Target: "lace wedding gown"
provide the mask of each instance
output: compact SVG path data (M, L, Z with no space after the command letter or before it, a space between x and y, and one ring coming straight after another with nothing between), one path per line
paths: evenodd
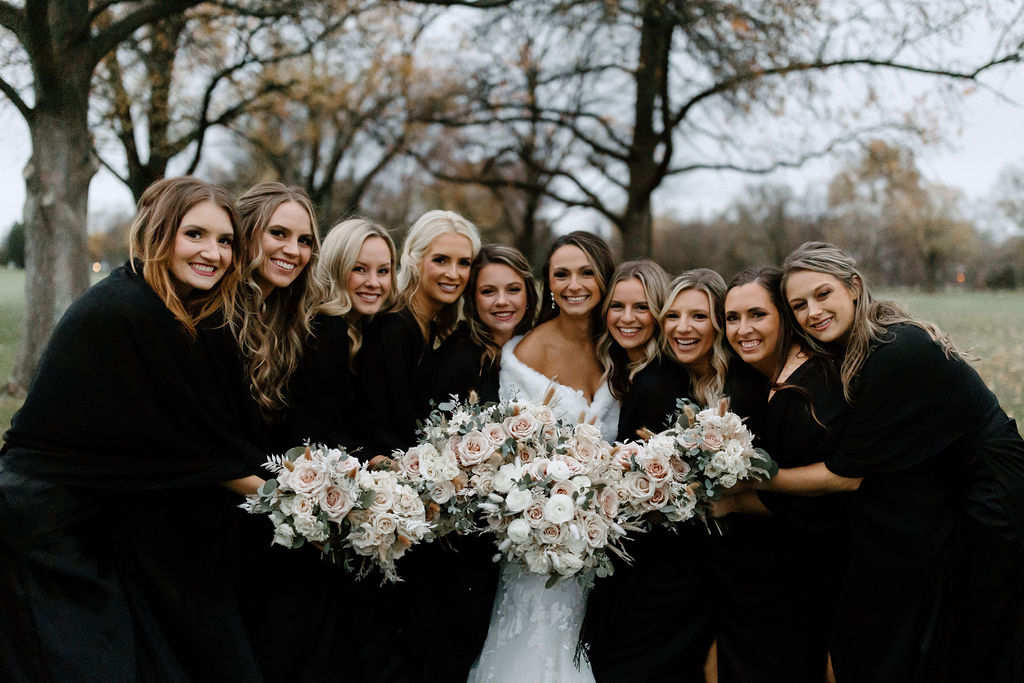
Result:
M593 683L594 679L588 662L582 658L580 669L576 669L573 660L586 605L586 593L576 580L563 580L551 588L545 588L546 576L523 572L515 564L503 564L488 632L482 651L469 676L469 683ZM586 421L596 417L604 439L612 442L616 434L619 406L606 385L602 386L588 405L582 392L554 382L555 398L552 405L556 415L575 421L583 414ZM523 336L516 336L502 348L499 393L502 400L517 396L529 400L540 401L552 383L551 379L534 370L517 359L513 352Z

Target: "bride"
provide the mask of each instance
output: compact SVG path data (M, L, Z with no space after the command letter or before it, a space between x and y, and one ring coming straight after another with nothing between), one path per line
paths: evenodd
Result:
M610 252L601 238L581 230L561 237L551 246L544 268L544 288L540 324L525 336L513 337L502 349L499 391L502 400L516 396L539 402L551 385L556 389L552 406L557 416L574 420L595 420L606 440L615 440L619 407L602 378L604 373L596 353L596 341L603 327L600 320L602 297L614 267ZM532 681L558 683L586 683L595 680L585 659L578 671L573 662L587 597L579 583L570 579L545 589L546 576L521 572L517 565L507 564L503 568L484 648L469 677L470 682Z

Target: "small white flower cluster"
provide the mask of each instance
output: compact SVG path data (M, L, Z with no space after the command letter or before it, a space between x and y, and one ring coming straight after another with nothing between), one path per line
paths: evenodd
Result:
M306 446L292 449L282 456L271 457L264 467L276 475L242 506L250 512L267 514L274 526L273 543L296 549L307 542L321 544L325 555L337 560L341 556L347 567L354 556L368 558L381 569L388 580L397 580L395 562L410 546L423 540L430 529L423 504L416 491L401 482L395 472L375 470L339 449Z

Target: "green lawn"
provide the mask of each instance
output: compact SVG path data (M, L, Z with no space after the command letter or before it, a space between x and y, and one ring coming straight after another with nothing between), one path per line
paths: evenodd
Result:
M951 334L958 346L969 351L980 360L974 365L999 398L1005 410L1012 416L1024 421L1024 292L959 292L929 295L903 290L884 293L908 305L913 314L932 321ZM23 306L24 273L0 267L0 379L6 381L14 362L15 347ZM20 401L3 394L0 398L0 427L5 431Z

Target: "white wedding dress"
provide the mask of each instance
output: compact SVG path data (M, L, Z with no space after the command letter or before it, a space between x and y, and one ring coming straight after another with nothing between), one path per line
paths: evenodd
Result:
M589 663L582 657L578 671L573 662L586 605L586 593L576 580L563 580L551 588L545 588L546 576L522 572L517 565L503 564L487 636L482 651L469 676L469 683L593 683L594 679ZM588 405L582 392L554 382L555 392L553 407L556 416L577 422L583 414L585 421L595 417L604 439L613 442L617 429L619 406L606 385L602 386ZM534 370L517 359L513 352L523 336L516 336L502 348L499 396L503 400L517 396L529 400L540 401L552 383L551 379Z

